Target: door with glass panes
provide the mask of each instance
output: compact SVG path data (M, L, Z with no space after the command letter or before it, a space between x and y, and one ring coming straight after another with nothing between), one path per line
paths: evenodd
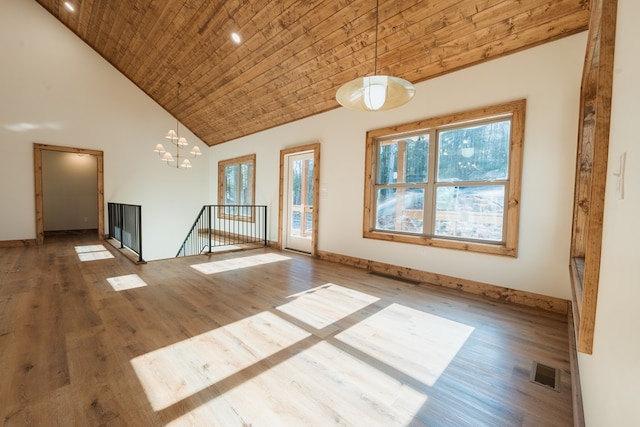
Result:
M285 160L286 172L284 195L284 210L283 215L285 219L284 236L284 248L307 253L312 253L314 191L314 151L308 151L287 155Z

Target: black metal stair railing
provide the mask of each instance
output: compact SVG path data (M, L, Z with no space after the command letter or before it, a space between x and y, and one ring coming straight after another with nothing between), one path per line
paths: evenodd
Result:
M138 262L144 262L142 255L142 218L141 213L142 207L139 205L134 205L108 202L108 208L109 238L119 241L122 248L126 247L138 255Z
M267 206L263 205L205 205L200 211L178 252L176 256L187 256L213 252L216 250L251 244L260 244L267 247Z

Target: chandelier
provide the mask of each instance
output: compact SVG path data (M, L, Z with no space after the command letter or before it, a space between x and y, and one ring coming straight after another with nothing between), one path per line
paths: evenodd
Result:
M157 153L164 162L170 167L183 168L192 168L189 158L196 158L202 154L198 146L194 145L188 155L181 153L181 150L188 150L188 144L186 138L179 136L179 122L176 117L176 130L170 129L165 137L175 146L175 156L166 150L162 144L157 144L153 151ZM180 90L181 84L178 83L177 98L180 102Z
M391 109L398 107L410 101L415 93L415 87L408 81L398 77L382 75L378 75L378 40L379 6L378 0L376 0L375 46L374 67L374 75L356 78L340 87L336 94L337 101L344 107L361 111L379 111Z

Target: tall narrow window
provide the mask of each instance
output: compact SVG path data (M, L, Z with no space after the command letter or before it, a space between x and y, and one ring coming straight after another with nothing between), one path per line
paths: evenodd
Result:
M517 239L521 166L525 101L510 103L369 132L367 138L366 185L364 231L364 237L514 256L517 256Z
M226 206L221 212L224 216L244 220L252 220L253 216L253 210L250 205L254 205L255 167L255 154L251 155L220 161L218 165L218 204Z

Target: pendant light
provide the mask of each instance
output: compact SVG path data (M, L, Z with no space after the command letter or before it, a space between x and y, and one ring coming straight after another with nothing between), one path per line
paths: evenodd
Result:
M377 75L378 47L379 5L379 1L376 0L375 48L374 65L374 76L359 77L347 83L340 87L336 94L337 101L343 106L350 109L361 111L380 111L392 109L403 105L411 100L415 93L415 87L408 81L398 77L382 75Z

